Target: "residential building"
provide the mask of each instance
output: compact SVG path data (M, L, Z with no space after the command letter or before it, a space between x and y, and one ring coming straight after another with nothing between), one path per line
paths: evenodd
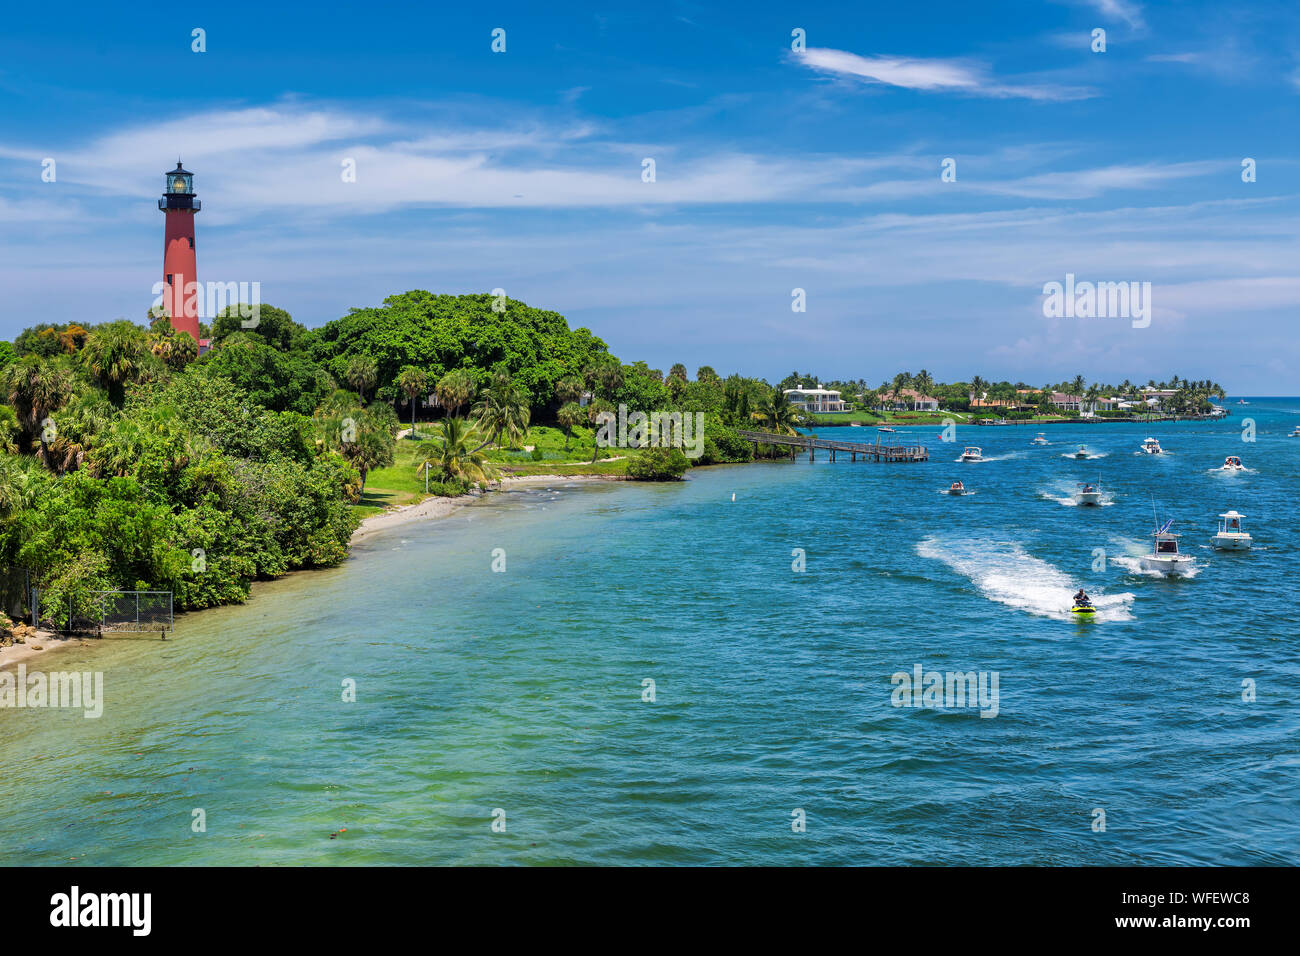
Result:
M843 400L839 391L824 389L819 386L815 388L808 388L786 389L784 393L790 404L806 413L836 413L848 411L848 407Z

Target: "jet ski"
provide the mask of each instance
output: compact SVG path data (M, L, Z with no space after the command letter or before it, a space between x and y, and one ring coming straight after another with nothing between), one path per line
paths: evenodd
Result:
M1085 597L1074 600L1071 612L1072 614L1082 616L1090 616L1096 614L1096 609L1089 598Z

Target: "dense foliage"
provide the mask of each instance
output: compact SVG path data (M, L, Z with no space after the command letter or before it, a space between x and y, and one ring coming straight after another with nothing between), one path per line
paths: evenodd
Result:
M735 427L789 430L798 420L781 395L763 382L699 369L693 382L680 364L666 374L641 362L623 365L587 329L570 329L561 315L490 295L448 296L413 290L310 331L273 306L263 305L251 321L233 307L200 330L212 347L200 357L197 342L162 318L143 326L122 319L101 324L36 325L0 347L0 611L16 612L28 583L42 589L42 615L58 623L69 608L88 610L95 590L172 590L177 611L245 600L252 582L296 569L333 565L344 559L369 474L394 464L400 412L412 424L438 417L433 436L417 446L419 477L434 494L456 494L499 477L490 455L543 460L541 450L516 451L537 423L563 428L566 454L574 428L584 431L582 453L601 453L588 428L602 411L704 412L703 452L693 463L678 448L606 449L606 457L628 455L629 477L660 480L680 477L693 465L748 461L754 446L736 436Z

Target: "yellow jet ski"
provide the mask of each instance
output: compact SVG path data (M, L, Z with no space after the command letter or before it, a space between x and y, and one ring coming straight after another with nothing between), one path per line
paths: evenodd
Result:
M1090 617L1096 614L1096 609L1090 601L1082 601L1074 604L1071 610L1072 614L1082 617Z

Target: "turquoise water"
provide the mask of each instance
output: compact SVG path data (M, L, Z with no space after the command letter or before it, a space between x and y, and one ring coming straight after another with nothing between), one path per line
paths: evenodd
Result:
M930 464L782 463L698 470L682 485L568 485L496 495L443 521L409 525L366 541L343 567L258 585L249 604L180 618L174 642L111 638L44 658L43 668L103 670L107 703L99 721L61 710L0 710L0 863L13 864L675 863L864 864L1300 863L1297 795L1300 669L1292 585L1298 578L1294 483L1300 470L1300 401L1257 399L1220 423L1046 427L1050 448L1031 448L1034 427L958 428L956 445L940 444L937 428L909 430L933 448ZM999 713L891 706L891 673L923 669L999 672ZM1136 560L1152 524L1151 494L1200 565L1194 578L1173 581L1142 573ZM1256 549L1229 555L1208 549L1220 511L1242 510ZM1073 482L1101 478L1108 503L1096 509L1072 505ZM1078 585L1099 599L1099 620L1077 623L1065 612ZM1134 454L1149 433L1170 451L1160 459ZM952 462L965 443L982 445L988 462ZM978 493L961 499L938 493L959 477ZM1251 471L1233 476L1212 470L1238 454ZM1062 456L1082 441L1099 456L1080 462ZM1257 442L1241 441L1244 416L1257 422ZM206 811L206 833L191 832L193 809ZM494 548L506 550L506 572L491 572ZM356 680L357 702L341 701L343 680ZM1258 700L1242 702L1242 680L1256 681ZM806 550L806 572L791 571L794 548ZM1094 808L1106 811L1106 832L1092 832ZM835 437L867 439L870 429L839 429ZM793 810L806 812L807 832L792 831ZM655 702L642 701L643 679L655 680ZM494 809L505 810L506 832L492 831Z

